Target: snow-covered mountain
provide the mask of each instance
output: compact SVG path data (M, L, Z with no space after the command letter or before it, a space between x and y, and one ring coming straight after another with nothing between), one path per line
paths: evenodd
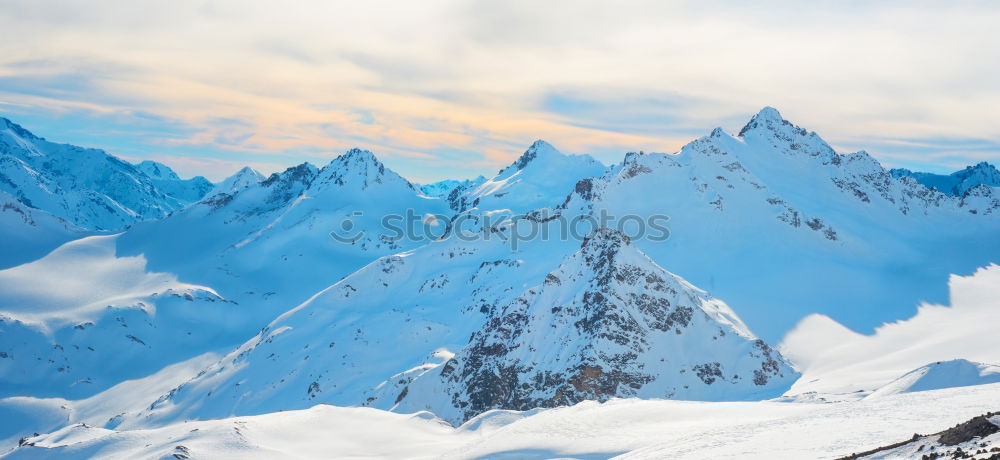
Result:
M944 193L956 196L963 196L971 189L979 185L984 185L992 187L1000 187L1000 170L985 161L947 175L912 171L904 168L891 169L890 173L895 177L911 177L929 188L934 188Z
M254 337L194 379L165 394L149 408L123 421L123 426L143 426L193 418L214 418L237 414L256 414L323 403L342 405L363 405L406 412L426 408L456 424L489 409L548 407L584 400L631 396L712 400L749 399L778 395L790 385L795 375L778 353L752 335L726 305L662 269L632 247L618 231L603 230L576 249L563 242L547 249L540 242L513 255L504 243L444 241L377 260L275 320ZM507 345L489 345L502 332L512 333L510 321L523 317L528 321ZM545 347L531 360L525 355L500 356L519 347ZM536 326L559 339L541 344L542 331L528 326L554 315L553 323ZM502 380L480 381L501 368ZM553 256L561 251L570 255L562 260ZM529 302L527 312L517 309Z
M0 190L13 196L27 206L42 210L82 228L96 230L117 230L140 221L160 218L184 206L184 202L173 197L158 188L154 181L137 167L99 150L54 143L36 136L8 119L0 117Z
M911 315L919 301L946 302L948 277L953 273L967 274L1000 258L1000 245L994 244L1000 229L1000 197L993 188L979 186L960 198L930 190L910 178L896 179L866 152L839 154L818 136L783 119L774 108L764 108L734 137L719 129L683 147L678 154L630 154L599 178L579 180L559 211L565 215L616 216L669 217L670 238L666 242L634 237L637 246L654 260L740 308L741 318L766 340L778 340L798 319L811 313L824 313L854 329L866 331L884 322Z
M479 176L474 179L458 180L445 180L429 184L421 185L419 190L426 196L442 198L448 197L451 192L459 187L467 189L477 187L488 180L483 176Z
M228 301L209 288L181 282L170 274L147 271L144 257L115 257L115 236L94 236L67 243L44 258L0 272L0 376L0 395L79 398L89 396L125 380L150 375L165 366L214 349L230 346L233 334L243 334L247 325L239 319L246 315L236 303Z
M382 216L412 211L418 216L447 211L445 201L422 196L409 182L387 169L369 151L351 150L321 169L305 163L255 184L255 171L245 170L235 176L229 193L221 191L160 221L141 223L121 235L77 240L30 264L0 272L0 285L6 286L0 302L0 316L5 317L3 336L18 337L18 342L0 342L0 350L13 358L5 362L11 371L0 378L0 395L86 397L128 378L139 378L167 365L210 351L225 351L252 336L261 325L376 258L425 242L397 238L380 227ZM343 223L351 222L353 232L366 231L354 241L336 240L329 234L344 230ZM100 366L101 361L118 364Z
M202 176L197 176L190 179L180 179L174 171L165 164L147 160L136 164L137 168L151 178L155 186L165 194L175 199L185 206L198 201L214 188L213 184Z
M696 400L763 399L780 395L797 376L780 355L755 337L729 307L660 267L634 247L622 232L601 227L582 243L581 249L568 257L538 285L528 289L501 308L494 311L459 352L438 367L420 373L411 383L409 378L389 379L377 392L393 399L372 402L376 406L406 412L428 410L456 424L492 409L522 410L570 405L586 400L604 401L611 398L632 397Z
M868 398L883 397L890 394L913 392L995 383L1000 383L1000 366L974 362L963 359L955 359L955 360L935 362L909 372L873 392Z
M245 167L216 185L201 198L208 199L220 194L234 195L244 189L257 185L265 179L265 176L258 171L250 167Z
M910 316L921 301L944 302L950 274L967 274L1000 259L1000 199L996 188L978 184L957 197L930 189L910 177L895 177L865 152L839 154L820 138L765 107L735 136L717 129L672 154L630 154L609 168L585 156L564 155L541 140L492 178L422 190L385 167L371 152L354 148L321 168L305 163L266 177L247 167L186 207L154 183L176 177L154 163L140 168L108 158L111 171L134 171L134 179L176 206L154 217L133 216L124 234L92 236L70 242L42 258L0 272L0 338L0 388L0 395L44 397L5 402L18 407L54 406L60 397L114 399L114 385L214 351L224 355L181 384L157 376L154 395L135 399L111 417L56 411L59 416L121 430L302 408L322 403L408 412L426 409L455 425L491 409L529 409L624 397L724 400L764 399L780 395L799 374L771 346L807 314L822 313L860 332ZM957 356L993 363L984 354L958 353L942 359L927 342L911 343L909 335L866 341L804 326L791 345L821 339L827 353L788 348L805 360L840 352L854 360L867 342L889 355L894 346L906 346L906 367L879 372L866 360L851 381L864 381L862 396L916 366ZM61 149L9 127L4 157L30 193L60 184L34 168L29 152L55 156ZM64 237L57 218L11 194L12 207L2 215L14 234L45 220L47 246L76 234L71 222ZM567 223L601 221L612 218L586 241L566 236ZM636 224L660 216L669 228L669 240L636 233ZM842 388L840 380L828 385L823 365L807 362L805 384ZM981 318L970 330L984 331L996 323L985 309L932 318ZM949 334L949 346L977 348L988 339L961 340ZM64 201L83 184L50 195ZM397 224L409 221L416 234L400 234ZM459 229L478 236L471 239L453 237ZM73 409L84 402L57 403Z
M496 176L483 182L475 181L469 184L457 187L449 193L448 199L454 211L463 211L474 208L482 210L494 210L507 209L517 213L524 213L546 207L556 207L579 180L601 175L606 167L587 155L564 155L547 142L539 140L533 143L514 163L500 170Z

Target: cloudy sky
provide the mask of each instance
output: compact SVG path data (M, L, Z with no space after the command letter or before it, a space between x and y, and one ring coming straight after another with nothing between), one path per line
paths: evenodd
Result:
M980 161L1000 162L1000 10L998 2L807 2L742 2L418 1L166 1L102 0L78 1L0 0L0 113L49 139L102 148L129 159L153 158L173 166L183 176L201 174L217 180L248 164L269 173L306 160L321 165L353 145L371 149L390 167L418 182L490 174L516 157L536 138L548 140L566 153L588 153L609 164L631 150L670 152L719 125L733 133L764 105L776 106L787 119L817 132L841 151L867 150L888 165L942 172Z

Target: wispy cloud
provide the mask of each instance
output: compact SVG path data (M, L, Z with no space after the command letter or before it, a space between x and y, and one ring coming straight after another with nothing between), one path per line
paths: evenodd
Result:
M991 30L1000 19L1000 8L994 2L817 2L804 9L781 2L470 2L466 1L386 2L301 1L283 5L263 2L183 0L143 4L121 0L47 2L0 0L0 110L29 119L46 136L67 141L83 140L129 156L167 155L249 163L310 160L320 163L355 145L371 148L402 174L422 180L484 173L514 158L534 138L545 138L568 152L594 154L608 163L627 150L670 151L719 124L733 132L760 106L775 105L789 118L850 149L864 148L889 163L945 168L977 160L1000 158L1000 37ZM77 131L62 135L74 121L108 133L102 138ZM983 141L981 150L960 145L969 140ZM101 129L97 121L115 121Z

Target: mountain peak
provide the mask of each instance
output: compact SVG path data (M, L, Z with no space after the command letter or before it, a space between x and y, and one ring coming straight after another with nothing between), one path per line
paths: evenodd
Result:
M742 137L747 133L759 128L765 128L774 130L776 126L785 125L791 125L791 123L784 119L778 110L770 106L766 106L755 115L751 119L739 132L739 136Z
M352 148L323 167L312 188L322 187L330 183L341 186L351 183L358 183L362 190L367 189L371 184L396 183L401 183L411 190L416 190L415 186L391 170L387 169L381 161L369 150L358 148Z
M255 169L249 166L245 166L235 173L232 177L240 177L251 176L258 177L262 179L263 175Z
M604 227L600 227L585 237L581 245L582 249L592 249L596 248L603 249L611 249L618 250L619 248L631 245L631 241L629 237L620 230Z
M532 162L539 158L555 156L563 156L554 146L543 140L535 140L523 154L509 167L504 170L506 171L512 168L515 170L522 170Z
M960 174L963 172L972 172L977 171L990 172L997 171L996 167L986 161L982 161L972 166L967 166L965 170L954 174Z
M0 129L6 128L10 130L19 137L29 140L45 140L40 138L18 124L4 117L0 117Z
M146 160L136 164L137 168L151 178L157 179L180 180L176 173L167 165L154 161Z
M364 161L371 162L380 163L376 156L369 150L356 147L350 149L341 156L345 159L349 159L355 161Z

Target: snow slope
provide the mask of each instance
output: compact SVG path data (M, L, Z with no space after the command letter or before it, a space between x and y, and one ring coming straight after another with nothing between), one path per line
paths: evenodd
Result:
M883 397L889 394L912 392L995 383L1000 383L1000 366L972 362L962 359L957 359L949 361L939 361L916 369L881 387L871 394L868 398Z
M157 219L183 207L184 203L158 189L154 181L137 167L99 150L54 143L38 137L8 119L0 117L0 190L13 196L27 206L43 210L85 229L100 230L122 229L138 221Z
M923 304L913 317L881 326L871 335L857 334L825 316L816 315L806 318L784 339L779 348L804 375L790 390L788 394L870 392L888 384L905 373L937 361L948 362L959 358L977 362L990 363L1000 362L1000 349L997 345L996 325L1000 319L1000 266L991 265L967 277L953 276L950 281L951 306ZM964 382L954 375L953 385L960 385Z
M261 325L378 257L426 243L427 239L396 239L393 232L382 227L382 216L412 214L416 216L445 213L448 205L442 200L422 196L414 186L378 161L371 152L354 149L335 159L321 169L306 163L273 175L255 184L255 171L246 169L235 175L228 191L216 190L203 200L160 221L140 224L121 236L118 245L119 253L130 255L143 254L152 270L173 273L189 282L213 287L222 295L246 307L246 313ZM331 233L344 238L338 241Z
M0 270L8 268L38 259L67 241L84 236L86 231L44 211L27 206L8 193L0 190L0 241L4 242L3 249L0 253Z
M120 257L115 254L115 236L93 236L67 243L42 259L0 272L0 376L0 396L28 396L77 398L89 396L125 380L147 376L168 365L232 343L248 326L240 320L239 307L206 287L180 282L173 275L146 271L146 261L141 257Z
M310 409L228 419L180 423L154 429L115 431L92 426L72 425L55 432L25 439L23 447L10 449L2 458L25 459L102 457L110 459L159 458L180 454L190 458L328 458L332 456L351 458L537 459L550 458L604 459L723 458L756 459L793 458L831 459L874 448L888 442L912 438L913 433L931 433L981 414L1000 399L1000 384L894 395L879 399L833 404L802 404L771 402L700 402L628 399L598 403L589 401L570 407L527 412L491 411L455 429L425 413L397 414L366 408L345 408L320 405Z

